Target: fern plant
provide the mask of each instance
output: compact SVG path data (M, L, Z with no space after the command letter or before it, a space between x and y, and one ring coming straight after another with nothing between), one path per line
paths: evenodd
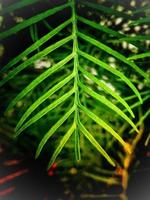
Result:
M48 141L54 134L58 134L58 129L63 129L63 136L59 141L48 165L48 169L52 165L59 154L69 139L73 136L74 140L75 157L78 162L81 158L82 135L101 153L112 166L115 166L115 162L108 154L105 149L95 137L92 131L87 127L93 122L110 134L125 148L127 152L131 153L131 149L124 139L110 123L102 117L98 112L94 112L93 104L103 107L108 112L116 114L124 120L138 133L137 127L132 120L135 116L125 97L118 93L118 91L112 89L107 83L102 80L102 76L106 74L111 78L112 75L114 84L119 81L130 89L139 100L139 103L142 104L142 98L140 93L129 77L124 72L123 68L133 71L138 74L149 83L149 76L133 61L139 58L150 57L146 47L137 41L147 40L150 35L140 35L133 37L127 35L101 24L87 16L79 16L80 7L83 9L90 9L97 13L101 12L111 16L120 17L126 20L132 19L130 26L148 21L150 17L134 20L130 14L121 12L99 3L81 0L81 1L70 0L63 4L47 10L30 18L24 20L11 28L0 33L0 39L3 41L8 37L22 30L29 28L33 44L1 68L1 76L0 87L17 77L21 72L47 56L51 55L57 62L49 62L48 68L43 70L10 102L7 111L14 107L31 93L33 94L35 89L45 83L43 91L39 93L39 97L33 101L31 105L26 108L26 110L17 123L15 131L17 137L29 127L45 116L49 115L49 130L45 133L38 146L36 153L36 158L40 155L41 151ZM125 41L144 51L144 53L127 57L114 47L113 43ZM63 22L53 29L45 19L64 10L71 13L70 18ZM2 9L2 14L6 14L9 12L14 12L23 7L38 2L38 0L24 1L19 2ZM40 38L38 38L38 22L42 22L49 31L49 32ZM116 62L115 68L109 65L107 58L111 56ZM99 33L104 33L104 39ZM92 36L92 30L96 34ZM122 110L125 108L128 114ZM98 52L98 58L95 52ZM53 43L53 38L56 38ZM88 66L92 66L90 69Z

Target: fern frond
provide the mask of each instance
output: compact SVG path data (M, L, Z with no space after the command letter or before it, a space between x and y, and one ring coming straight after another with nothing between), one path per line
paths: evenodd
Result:
M74 135L74 143L76 160L81 160L81 155L80 148L81 132L90 142L106 159L111 165L115 166L114 162L99 143L91 132L88 127L88 120L86 124L84 117L95 123L100 127L108 132L131 154L129 147L119 133L110 125L108 121L99 116L99 112L95 113L93 107L89 105L89 101L85 99L85 93L88 94L90 101L96 104L100 103L106 107L107 112L111 110L124 120L138 133L136 125L132 121L125 112L128 111L133 118L134 116L132 108L142 103L142 99L140 93L127 75L117 68L114 68L107 63L107 57L111 56L119 61L119 65L134 69L139 75L147 79L147 74L131 60L150 56L147 52L142 54L126 57L118 51L108 45L100 38L90 36L87 30L84 30L77 24L82 23L95 30L102 31L108 38L112 39L112 36L122 41L136 42L150 36L138 36L131 38L106 26L101 25L77 14L77 1L71 0L66 4L55 7L23 21L23 22L1 33L0 33L1 40L26 28L30 28L30 35L34 43L0 70L3 78L0 82L1 87L21 72L38 60L49 55L53 55L56 49L59 57L52 66L45 70L28 84L10 103L7 110L12 108L20 101L30 93L34 93L34 89L41 84L49 82L40 94L38 98L34 98L33 102L28 107L17 124L16 129L16 136L20 135L23 131L49 113L56 111L56 120L42 138L37 149L35 158L37 158L48 141L64 123L68 122L65 128L64 134L52 156L48 166L48 169L55 160L71 136ZM86 69L87 63L90 67L90 70L94 69L103 73L116 75L113 77L114 83L118 78L124 83L135 93L134 97L138 97L139 100L136 105L129 105L126 99L110 88L106 83L102 82L99 76L94 74ZM73 16L53 29L44 19L66 8L70 8ZM128 14L120 12L114 9L97 4L82 0L81 3L85 6L110 15L113 15L127 19L131 18ZM35 25L41 20L50 32L38 39L37 34L38 29L33 31ZM4 10L5 13L11 10L15 10L35 2L39 0L32 1L23 1ZM61 39L47 46L47 42L55 36L60 36ZM69 36L64 37L64 34L60 33L67 27L71 27L68 32ZM86 79L83 84L82 77L85 77L92 81L92 87ZM105 97L105 93L114 98L115 102ZM103 55L99 58L95 56L95 51L99 52ZM116 102L119 102L126 110L123 112ZM64 70L64 75L58 78L60 70ZM63 111L63 114L56 109L59 105ZM98 86L105 92L99 94ZM63 108L65 102L69 102L69 106ZM24 62L21 61L23 57L28 57ZM81 47L82 42L87 43ZM3 72L7 73L4 77ZM50 102L47 100L51 97ZM57 98L53 98L55 94Z

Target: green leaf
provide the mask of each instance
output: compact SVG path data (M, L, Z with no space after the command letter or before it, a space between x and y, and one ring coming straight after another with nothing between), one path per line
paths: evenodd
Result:
M120 79L124 81L133 91L139 99L140 101L141 104L142 102L142 100L140 94L136 88L128 78L122 73L118 70L117 70L114 68L110 66L104 62L100 60L99 60L96 58L80 50L78 51L80 55L89 60L97 65L98 65L103 68L119 77L120 77Z
M37 149L35 158L37 158L40 154L43 148L46 143L50 138L56 131L69 117L74 111L75 109L74 105L62 118L53 125L49 131L45 134L40 143Z
M93 75L85 70L83 68L79 67L79 70L90 79L100 87L107 93L108 93L121 103L123 106L124 104L124 107L128 110L132 117L134 117L134 114L130 107L122 97L121 97L114 91L104 83Z
M34 123L45 115L60 104L70 97L74 92L74 88L68 92L58 99L53 102L49 105L45 107L45 108L40 111L29 120L16 132L16 136L17 136L28 127Z
M142 7L138 9L136 8L132 11L133 13L133 15L143 12L144 12L150 9L150 4L147 5Z
M20 100L33 89L44 80L55 72L62 67L67 63L73 58L73 54L70 55L63 60L56 64L52 67L48 69L36 78L26 87L12 100L7 109L8 110L10 109Z
M150 57L150 52L148 52L144 53L138 54L128 57L128 60L135 60L143 58Z
M37 41L35 39L35 35L34 30L35 32L34 28L35 29L34 25L31 25L30 28L30 35L33 42Z
M131 100L136 98L136 95L131 95L124 98L125 101ZM142 97L143 95L149 94L150 92L149 90L147 90L140 93ZM142 98L143 98L143 97Z
M136 102L134 103L130 106L132 110L133 109L137 107L140 106L140 102ZM146 95L143 99L143 103L148 99L150 98L150 95ZM126 112L126 110L123 111Z
M1 69L1 72L5 72L17 63L24 57L25 57L31 53L35 50L39 48L42 45L49 40L63 29L70 24L72 20L70 19L66 21L61 24L52 30L52 31L45 35L37 41L34 43L24 51L20 54L17 56L12 60L5 66Z
M8 109L12 108L18 102L30 92L33 91L29 96L33 102L27 102L28 107L17 124L16 129L16 135L17 135L46 115L42 122L47 124L49 119L53 122L50 128L46 134L42 133L43 137L39 144L36 153L36 158L39 156L44 146L51 137L62 128L63 123L67 124L70 128L66 134L62 137L58 135L61 139L53 154L48 167L50 167L57 157L70 137L74 132L74 144L70 143L69 147L73 145L75 150L75 157L77 161L81 159L81 152L84 148L88 150L85 146L80 149L81 131L90 142L108 161L111 165L115 166L114 162L93 136L83 125L86 121L87 127L93 124L102 129L106 129L106 134L97 135L99 139L103 138L107 141L112 138L112 144L115 138L119 141L130 154L131 152L129 146L117 132L115 128L110 127L109 122L105 122L102 115L98 116L99 111L108 111L112 110L126 121L137 131L136 127L129 117L125 114L126 110L133 116L134 115L131 109L133 105L129 106L123 97L119 96L116 91L112 91L108 86L92 74L92 69L98 66L102 68L102 72L106 70L116 76L129 86L135 94L134 97L138 97L140 101L136 106L142 102L140 93L128 78L119 70L119 65L117 69L108 65L106 61L110 54L123 64L128 65L130 71L132 68L146 79L148 74L141 70L142 66L138 67L131 59L126 57L120 53L120 49L116 50L109 46L109 43L114 41L114 46L116 38L120 38L119 42L126 41L136 46L142 52L147 50L138 42L148 39L149 35L144 36L140 35L133 38L112 29L108 25L102 26L102 25L83 17L77 16L78 5L84 6L94 9L94 12L90 9L93 15L95 11L106 14L112 17L117 16L129 20L132 16L116 10L112 7L105 5L98 4L84 0L78 3L76 0L69 0L66 4L47 10L33 17L29 18L0 34L1 39L12 35L26 28L30 29L30 36L33 44L6 65L1 70L1 76L4 79L0 81L0 87L8 81L16 76L20 72L29 66L33 68L33 63L53 52L50 59L57 63L47 69L36 76L29 76L34 78L11 102ZM66 8L71 9L72 17L55 28L44 19ZM108 99L94 91L94 89L86 86L80 82L81 76L86 76L106 92L117 100L115 104ZM3 10L5 13L17 10L33 3L39 0L23 0L10 6ZM78 21L85 26L90 25L90 33L98 33L92 37L87 35L89 31L88 29L82 33L77 30L83 27L78 26ZM43 28L48 28L49 33L39 38L39 29L38 22L42 21ZM80 67L80 63L86 64L91 61L91 74ZM124 112L116 105L119 101L126 109ZM53 36L57 36L52 44L47 43ZM103 60L93 57L97 53ZM49 84L45 84L47 78L51 78ZM99 102L104 105L105 109L99 107ZM65 73L60 75L60 69L64 69ZM62 30L71 24L72 28ZM147 51L141 57L148 57ZM87 93L91 98L87 98L83 93ZM46 101L53 94L51 101ZM107 45L102 43L103 40L107 41ZM144 101L149 98L145 95ZM72 82L71 90L69 82ZM88 117L93 120L87 121ZM14 79L12 85L16 84ZM35 91L32 90L39 85ZM106 149L110 146L111 145L106 145ZM61 40L56 40L59 36ZM27 60L23 61L24 56ZM72 53L68 56L70 50ZM113 76L111 81L115 80ZM80 44L81 50L78 49ZM56 76L49 77L53 74ZM81 105L82 101L85 106ZM95 31L91 31L92 27ZM29 81L26 78L26 83ZM94 113L93 108L95 109L95 115ZM90 52L89 54L83 52Z
M150 35L137 35L139 36L134 36L130 37L132 36L127 36L119 39L119 41L128 41L126 42L135 41L141 41L150 40Z
M149 133L147 138L145 142L145 146L149 146L148 145L150 142L150 133Z
M17 10L25 7L26 6L32 5L33 4L41 0L22 0L20 1L15 3L11 5L11 4L5 8L4 8L0 11L0 15L2 15L13 12Z
M131 153L130 149L129 149L127 144L126 143L119 135L120 134L118 134L105 122L92 112L88 109L80 104L80 107L82 111L85 111L83 112L87 115L94 121L106 130L114 137L121 143L119 144L122 144L125 149L130 153Z
M129 15L122 12L120 12L116 10L109 7L106 7L102 5L101 6L99 2L99 4L93 3L83 0L81 0L81 4L82 3L86 6L91 8L95 10L97 10L101 12L105 13L109 15L114 15L118 17L121 17L125 19L130 19L130 16Z
M106 33L110 35L111 36L117 37L118 38L122 38L126 39L126 35L116 31L104 25L99 24L94 22L82 17L78 16L78 20L83 23L88 25L91 26L91 27ZM145 48L146 47L136 42L132 41L130 41L130 43L142 50L147 51L147 49ZM116 42L114 41L120 42L116 39L111 40L114 42ZM111 41L110 39L109 41Z
M145 78L147 78L147 76L144 71L143 71L134 63L130 61L123 55L116 51L104 44L92 38L91 37L84 34L80 32L80 34L78 31L78 36L84 40L103 50L109 54L115 57L120 60L124 63L125 63L131 67L135 70L142 76Z
M74 76L73 72L72 74L67 77L51 88L44 94L41 96L28 108L19 121L16 127L16 131L21 127L24 122L31 114L35 109L47 99L53 94L60 89L71 80Z
M108 177L105 175L101 176L103 175L99 174L98 175L84 171L83 173L85 176L90 178L97 182L101 182L106 184L110 183L110 185L119 185L120 183L119 179L118 178L114 178L112 175L112 177ZM118 198L118 194L113 194L115 195L109 194L102 194L96 197L99 199L102 199L100 198L104 199L107 198L105 199L112 198Z
M9 36L18 32L23 29L28 27L29 26L38 22L56 13L68 7L69 5L70 7L70 3L66 3L66 4L59 6L56 7L52 9L48 9L48 10L42 13L32 17L26 20L25 20L21 23L13 27L8 30L4 31L5 32L0 33L0 40L1 40Z
M54 152L48 165L48 169L49 169L56 159L59 153L60 153L64 146L71 136L76 128L76 126L74 122L73 124L66 134L64 135L59 144Z
M83 23L88 25L91 26L91 27L106 33L110 35L110 36L114 36L120 38L125 36L125 35L113 30L114 29L111 29L106 26L99 24L98 24L83 17L79 16L76 18Z
M5 83L11 79L21 71L26 68L31 64L38 59L39 59L44 56L45 56L51 52L62 46L64 44L68 42L72 39L72 36L69 36L63 39L48 47L42 51L36 54L23 63L21 64L13 70L1 81L0 82L0 87L5 84Z
M134 21L129 24L131 26L135 26L143 24L146 24L150 22L150 17L144 17L146 18L142 18Z
M80 121L79 126L79 128L82 132L84 135L89 141L102 155L103 156L104 156L109 163L113 166L115 166L115 164L108 154L106 152L101 146L95 139L92 135L84 126Z
M137 127L142 124L142 123L150 114L150 109L148 109L140 119L137 123L136 125Z
M80 134L78 129L76 127L75 134L75 157L77 162L81 160L81 156L80 147Z
M99 101L103 104L104 104L108 107L114 111L125 120L134 128L134 130L138 132L138 131L135 125L126 114L123 113L125 112L123 112L116 106L110 101L103 96L98 94L98 93L95 92L91 89L87 87L81 83L79 83L79 85L83 90L84 91L88 94L93 97Z

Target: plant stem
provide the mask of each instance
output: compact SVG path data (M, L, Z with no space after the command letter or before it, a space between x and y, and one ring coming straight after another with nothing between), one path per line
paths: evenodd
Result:
M72 30L73 38L73 46L74 62L74 71L75 75L74 80L75 96L74 103L75 109L74 120L76 125L75 134L75 156L77 161L79 161L81 158L80 153L79 136L78 126L79 116L79 112L78 108L79 102L79 93L78 82L79 78L78 69L79 65L78 54L78 47L77 30L77 24L76 9L76 5L75 0L72 0L72 5L71 3L72 11L72 24L73 32Z

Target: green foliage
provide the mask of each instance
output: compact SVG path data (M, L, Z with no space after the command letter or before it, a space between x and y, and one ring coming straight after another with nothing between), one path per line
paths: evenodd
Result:
M83 135L107 160L113 167L117 163L108 155L104 146L97 137L96 132L90 128L96 124L104 130L106 130L105 134L99 133L98 138L104 137L109 138L109 132L130 154L130 149L125 140L123 135L120 135L118 131L111 121L104 116L103 111L117 120L124 120L138 133L138 125L150 114L149 109L142 118L135 124L132 118L134 118L133 108L141 105L144 100L141 96L140 92L135 85L128 71L135 74L148 85L149 81L149 77L148 73L136 64L135 60L147 58L150 54L145 47L143 51L135 54L131 53L127 58L121 46L117 46L119 43L126 42L140 49L143 47L142 41L149 40L150 35L138 35L133 37L112 28L106 25L102 25L96 21L92 13L92 17L80 16L78 9L79 5L85 9L89 8L92 12L102 12L109 16L121 17L124 21L131 18L130 14L121 12L107 6L82 0L78 2L71 0L66 3L47 10L28 19L27 19L11 28L0 33L0 39L4 39L24 29L29 28L33 44L26 49L20 54L10 61L1 69L2 79L0 83L1 88L9 81L16 78L20 73L30 67L38 60L48 56L57 61L47 68L43 70L24 88L20 92L9 104L7 111L12 109L25 98L34 93L34 90L42 84L44 84L44 88L26 109L18 121L16 128L16 135L19 135L30 126L45 116L49 114L48 121L51 121L49 129L42 138L36 152L36 158L39 156L43 148L51 137L55 134L58 134L64 123L64 127L63 136L57 136L59 141L49 163L48 167L50 167L64 147L67 142L74 134L74 144L76 160L80 160L83 139ZM45 19L66 9L71 10L71 17L59 25L55 28L51 28ZM27 5L36 3L37 0L19 2L3 10L1 14L17 10ZM133 98L138 98L138 101L132 105L128 104L128 99L123 94L123 89L119 90L118 86L126 88L126 91L130 89L129 96L133 91L134 95ZM50 31L39 39L38 34L38 22L45 24ZM140 24L149 22L150 17L134 20L134 13L130 27ZM117 85L114 91L102 78L103 74L107 76L111 84ZM111 66L108 62L109 57L115 59L115 67ZM47 44L53 37L58 39L53 43ZM62 69L64 74L59 75ZM90 34L93 30L94 35ZM22 61L25 56L27 59ZM32 27L36 24L36 28ZM116 41L117 45L113 45ZM95 73L91 72L95 69ZM146 98L150 98L149 94ZM130 115L126 114L126 110ZM142 10L133 13L144 11ZM85 29L82 28L81 23Z

